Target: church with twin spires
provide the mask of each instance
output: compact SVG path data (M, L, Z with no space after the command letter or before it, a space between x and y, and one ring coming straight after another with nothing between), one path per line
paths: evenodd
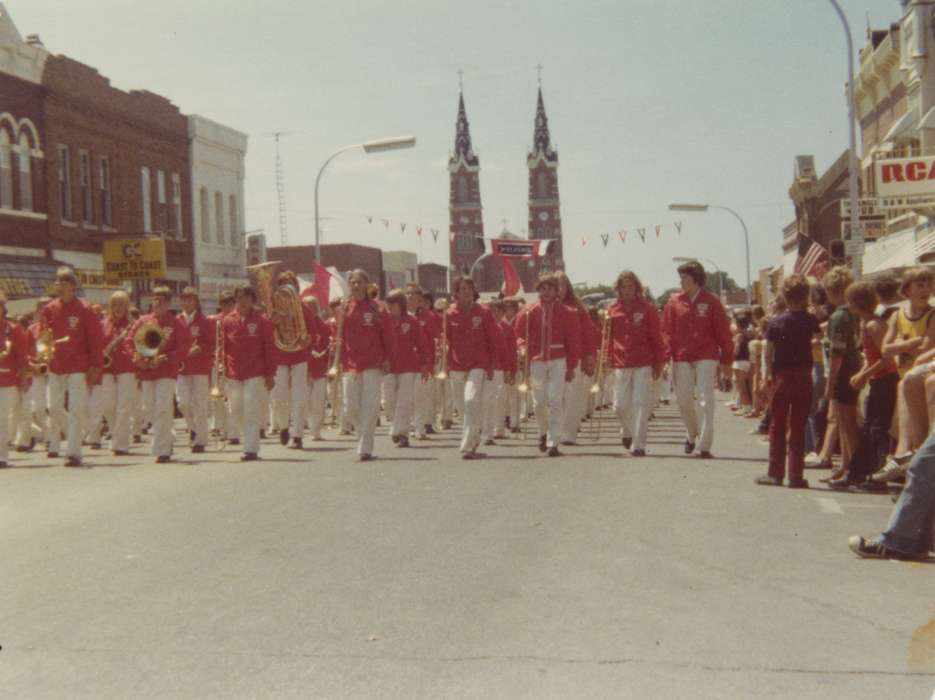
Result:
M546 271L564 269L558 179L558 154L552 147L548 122L540 85L538 93L532 148L527 157L528 183L528 239L551 239L547 254L534 261L511 259L526 292L533 292L538 275ZM479 257L490 251L490 244L485 242L479 177L481 164L473 149L462 89L459 99L454 150L449 159L450 194L449 203L450 221L449 234L451 278L468 273ZM499 292L503 281L503 269L500 260L488 257L480 263L474 277L480 292ZM500 238L519 238L505 231Z

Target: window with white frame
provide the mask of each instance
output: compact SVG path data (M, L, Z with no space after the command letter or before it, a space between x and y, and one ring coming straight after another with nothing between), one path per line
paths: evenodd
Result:
M166 204L166 186L165 173L161 170L157 170L157 198L158 204Z
M151 188L151 182L150 169L144 165L141 169L141 186L142 198L143 220L143 231L147 233L152 232Z
M60 197L60 205L61 219L67 221L73 221L72 192L72 186L70 156L70 150L68 146L64 145L58 146L59 154L59 170L58 174Z
M111 177L110 162L108 156L101 156L99 163L99 200L101 222L104 226L113 227L111 184Z
M0 131L0 207L7 208L13 208L12 166L11 159L12 152L9 137L6 131Z
M82 221L87 224L93 224L92 186L90 156L86 150L79 153L79 181L81 193L82 211Z
M219 192L215 192L215 210L216 242L223 245L225 238L224 215L224 208L223 195Z
M235 248L241 246L240 235L238 229L239 211L238 213L237 199L235 195L229 195L229 217L230 245Z
M20 139L20 146L18 154L19 176L20 208L23 211L33 211L33 189L31 159L31 150L28 138L24 133Z
M199 192L200 200L200 235L203 242L210 242L210 220L209 197L208 191L206 187L202 187Z
M184 229L182 215L180 174L173 173L171 177L172 187L172 200L171 213L172 221L171 228L176 231L176 237L180 240L184 240Z

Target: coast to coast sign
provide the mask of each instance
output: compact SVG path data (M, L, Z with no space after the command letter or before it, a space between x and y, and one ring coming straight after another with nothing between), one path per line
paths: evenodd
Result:
M132 239L106 240L103 245L103 257L104 275L108 284L118 284L124 281L135 280L154 280L166 277L166 264L165 241L157 238L136 238Z

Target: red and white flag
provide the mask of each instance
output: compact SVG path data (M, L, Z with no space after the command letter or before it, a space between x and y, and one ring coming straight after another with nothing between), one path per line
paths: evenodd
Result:
M553 239L529 239L525 240L507 239L490 239L491 247L491 254L499 256L528 259L533 259L541 257L547 254Z
M503 269L504 281L501 290L504 297L511 297L523 291L520 278L510 258L503 255L499 256Z
M797 260L794 269L795 273L815 277L820 279L827 271L829 266L830 258L825 248L816 242L812 242L804 255L800 255Z
M316 297L322 309L326 307L332 299L344 298L349 296L349 287L347 283L334 267L327 268L316 263L314 277L314 282L299 274L300 298Z

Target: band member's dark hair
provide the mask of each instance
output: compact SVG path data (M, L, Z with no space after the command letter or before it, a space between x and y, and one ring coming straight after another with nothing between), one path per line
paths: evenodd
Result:
M169 287L164 285L159 285L154 288L152 292L152 296L162 297L170 301L172 297L172 293Z
M290 285L297 291L299 291L299 282L295 273L290 270L284 270L277 275L277 286Z
M677 269L677 271L680 275L685 274L692 278L699 287L704 287L706 282L706 274L703 266L697 261L690 261L680 265Z
M369 299L374 300L379 299L379 289L378 285L374 283L367 284L366 295Z
M180 294L180 298L192 297L197 300L199 296L198 290L194 287L189 285L189 286L184 287Z
M475 282L471 277L467 276L458 276L453 280L452 285L452 290L454 294L458 294L461 286L465 284L470 285L474 291L476 296L477 291Z
M56 282L68 282L77 287L78 285L78 280L73 270L67 266L60 266L56 272Z
M434 305L434 294L430 291L424 288L420 288L420 296L427 302L430 307Z
M400 305L404 310L406 305L405 294L401 289L395 289L389 292L385 298L385 303L388 305L395 304Z
M540 275L535 286L537 291L543 286L552 286L557 292L558 288L558 280L555 274L550 272L545 272Z
M560 297L560 301L567 304L570 303L582 310L586 310L585 306L575 292L570 279L564 271L561 270L554 273L557 285L556 289ZM566 283L568 292L566 298L561 298L562 282Z
M365 286L369 284L370 280L369 276L363 269L357 268L349 272L347 278L349 282L353 277L360 277L363 281Z
M624 282L628 280L634 284L636 291L636 297L643 297L643 286L638 276L633 272L629 270L623 270L618 276L615 283L614 288L616 291L620 290Z
M219 298L219 305L223 305L232 304L235 302L235 291L227 289L220 293Z
M249 296L255 304L257 300L256 292L252 286L248 283L240 284L236 289L235 294L235 298L239 298L245 296Z

